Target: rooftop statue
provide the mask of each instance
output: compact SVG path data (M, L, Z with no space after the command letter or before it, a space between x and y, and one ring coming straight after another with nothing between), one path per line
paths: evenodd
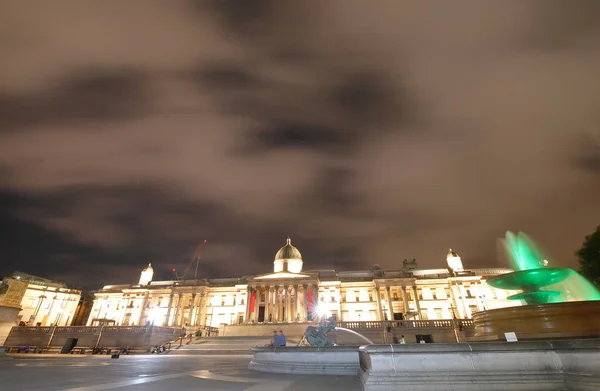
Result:
M336 327L336 323L335 318L331 317L327 319L323 318L320 322L319 326L307 326L304 337L309 344L314 347L318 347L335 346L333 342L327 338L327 334Z

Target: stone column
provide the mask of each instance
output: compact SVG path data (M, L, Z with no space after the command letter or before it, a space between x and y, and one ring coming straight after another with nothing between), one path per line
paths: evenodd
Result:
M256 292L256 296L255 309L253 318L256 323L260 322L259 321L259 310L261 302L262 292L262 286L258 286Z
M250 307L251 289L253 289L249 286L247 286L247 293L245 303L246 307L245 314L244 322L249 324L250 320Z
M388 304L388 319L389 321L393 321L393 304L391 292L391 288L388 286L386 286L386 293Z
M384 319L383 313L381 305L381 298L380 289L376 284L375 289L376 298L377 310L377 316L379 321L383 321Z
M319 292L319 288L318 284L313 284L312 288L313 290L313 295L315 303L313 303L314 305L318 307L320 304Z
M191 324L194 326L199 326L200 321L201 317L201 313L203 300L203 295L201 294L197 294L197 304L195 308L194 319L193 323Z
M196 318L195 314L196 302L196 298L197 294L196 293L192 293L191 298L191 304L189 312L189 326L194 326L194 325Z
M304 284L302 285L303 291L303 321L307 322L308 318L308 284Z
M290 314L289 305L289 291L288 293L289 285L287 284L284 285L283 300L284 309L283 312L283 322L289 322L289 312Z
M148 303L149 292L146 292L142 301L142 304L141 304L139 317L137 323L137 325L143 325L142 323L144 315L146 311L147 301Z
M415 307L418 314L418 319L421 319L421 312L418 295L417 294L416 286L411 286L411 289L412 291L415 304Z
M296 284L294 284L294 311L293 315L294 317L294 321L299 321L300 313L299 308L301 307L299 306L298 285Z
M181 321L183 318L183 295L181 292L178 296L178 303L176 315L174 321L174 325L178 327L182 327Z
M271 301L270 296L270 287L268 284L265 289L265 308L264 317L265 315L264 323L268 323L269 312L269 306Z
M466 296L466 290L462 282L461 281L461 285L457 285L458 292L460 292L461 300L465 316L463 317L467 318L471 318L472 316L471 311L465 298Z
M170 295L167 312L166 317L164 322L164 326L170 326L170 317L172 309L172 306L174 298L174 294L172 292Z
M272 301L273 311L273 323L278 323L279 319L278 317L280 312L279 311L279 285L275 285L273 291Z
M407 300L406 286L402 286L401 288L401 292L403 303L404 313L404 317L409 312L409 308Z

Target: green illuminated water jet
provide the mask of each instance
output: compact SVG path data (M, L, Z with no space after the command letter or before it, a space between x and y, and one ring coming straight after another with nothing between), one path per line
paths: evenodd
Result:
M522 300L529 304L540 304L586 300L600 300L600 293L592 284L572 269L547 267L548 262L530 238L520 231L517 235L509 231L501 242L513 266L516 271L489 279L487 283L496 288L508 290L522 290L522 293L507 297L511 300Z

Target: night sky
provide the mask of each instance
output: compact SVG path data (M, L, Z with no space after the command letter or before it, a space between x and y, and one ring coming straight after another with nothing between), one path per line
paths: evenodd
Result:
M304 269L353 270L372 267L399 268L404 258L417 258L420 267L443 268L449 246L462 256L465 267L506 266L497 254L497 239L507 230L524 230L541 245L553 265L576 267L574 252L600 222L600 0L539 1L263 0L166 1L162 0L0 0L0 275L18 270L89 288L115 283L137 282L140 270L151 261L157 278L168 278L172 267L184 271L197 244L207 238L199 275L208 278L271 272L274 254L289 235L304 255Z

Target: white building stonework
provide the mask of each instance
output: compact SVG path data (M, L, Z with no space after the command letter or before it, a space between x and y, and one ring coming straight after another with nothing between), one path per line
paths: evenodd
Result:
M302 254L288 241L276 254L273 273L235 278L152 281L150 264L142 273L139 285L108 285L96 292L93 306L87 325L142 325L149 324L196 329L208 326L217 327L222 324L299 323L311 321L316 314L336 317L340 321L424 320L447 319L470 319L474 312L521 304L506 299L512 292L496 289L486 284L486 278L513 271L509 269L463 269L460 257L453 250L447 255L448 268L423 270L417 268L416 261L404 261L401 268L393 270L382 270L376 267L371 270L338 272L321 270L303 271Z
M33 326L67 326L71 325L81 297L81 291L69 288L64 284L16 271L12 277L4 278L2 282L5 287L4 292L0 294L0 306L12 307L21 309L17 316L16 325Z

